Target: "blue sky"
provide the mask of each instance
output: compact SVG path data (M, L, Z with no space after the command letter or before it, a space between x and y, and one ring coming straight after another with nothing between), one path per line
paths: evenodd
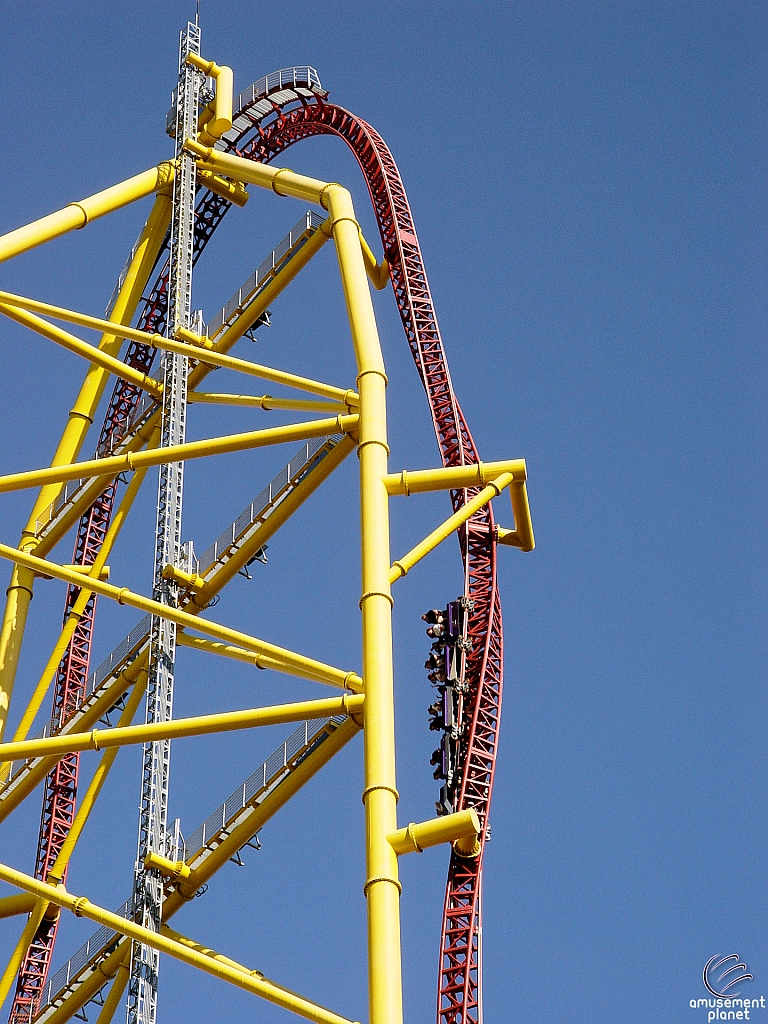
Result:
M765 803L765 236L766 11L754 3L516 3L258 4L202 0L203 54L234 67L236 92L271 70L309 62L334 100L373 124L392 149L408 189L457 393L484 459L526 457L537 549L499 552L507 656L501 751L485 866L485 1012L487 1021L704 1021L687 1003L704 994L700 970L712 954L738 952L755 975L748 994L768 994L764 852L768 838ZM0 230L7 231L172 155L163 126L176 71L178 30L194 12L191 3L119 4L8 2L0 51L4 70L6 155ZM261 851L219 873L206 896L178 916L178 928L355 1019L366 1019L361 747L358 741L263 831ZM253 582L237 579L216 609L218 619L344 666L359 665L354 465L350 462L275 541ZM456 596L462 584L457 550L449 543L399 584L395 609L400 821L428 818L434 802L422 611ZM76 358L7 323L0 334L0 473L43 465L49 459L83 371ZM355 375L334 262L329 248L274 307L274 326L241 354L349 386ZM2 267L0 286L100 315L145 213L130 209ZM69 888L115 908L129 893L139 793L139 752L124 751L71 870ZM263 194L228 216L195 274L195 303L210 317L303 213L303 207ZM171 814L193 829L283 738L278 731L173 744ZM446 853L439 849L402 862L405 1020L433 1018ZM202 551L286 461L282 451L198 464L188 472L184 532ZM390 291L374 297L390 381L392 468L436 465L430 421ZM181 653L176 713L233 709L319 693L314 687ZM162 962L160 1019L278 1020L283 1013L177 964ZM316 139L290 150L285 165L351 186L366 236L377 241L365 185L342 143ZM113 578L147 594L151 588L154 481L111 561ZM39 583L17 686L20 698L37 679L62 612L63 588ZM406 550L447 513L444 498L427 497L393 508L393 553ZM40 810L35 797L0 834L1 859L31 872ZM188 432L199 438L263 423L254 413L196 408ZM94 659L100 662L139 616L101 603ZM16 542L30 496L5 495L0 502L0 541ZM62 924L55 966L91 934L87 921ZM10 951L19 923L0 922L0 942Z

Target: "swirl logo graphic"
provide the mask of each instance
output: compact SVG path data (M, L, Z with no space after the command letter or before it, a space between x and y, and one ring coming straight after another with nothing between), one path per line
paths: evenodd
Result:
M747 964L739 962L738 954L732 954L718 960L718 955L712 957L705 966L703 972L703 981L706 988L713 995L722 999L737 997L739 992L729 990L735 985L748 980L753 980L753 976L748 973L738 974L742 971L747 972ZM717 970L731 961L735 962L730 966L712 983L712 976ZM730 978L725 985L721 984L730 976Z

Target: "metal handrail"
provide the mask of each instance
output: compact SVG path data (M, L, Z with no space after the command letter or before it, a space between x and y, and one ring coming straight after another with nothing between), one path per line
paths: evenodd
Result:
M322 460L344 437L340 433L329 436L312 439L299 450L291 460L260 493L240 515L198 559L196 571L201 576L207 575L213 565L225 562L232 556L255 523L263 523L305 475L318 465Z

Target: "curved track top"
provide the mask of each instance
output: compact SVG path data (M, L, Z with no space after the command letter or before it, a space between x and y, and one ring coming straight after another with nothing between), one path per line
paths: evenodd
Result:
M216 147L267 164L295 143L320 134L342 138L357 158L372 200L393 289L408 343L427 396L443 465L454 466L480 462L480 456L455 395L413 219L398 168L386 144L371 126L341 107L328 103L315 73L308 67L273 74L241 95L235 105L234 127ZM473 647L467 658L461 764L461 788L456 810L475 808L482 823L481 845L485 842L493 783L502 697L503 655L502 616L496 578L496 530L490 505L483 507L459 532L466 595L474 600L468 631ZM481 907L483 854L474 859L462 859L452 852L447 881L440 951L437 1008L437 1024L467 1024L481 1021ZM46 779L36 873L43 880L60 850L75 813L79 754L67 754ZM58 669L54 699L53 721L63 722L82 697L88 673L95 604L93 596ZM36 1012L49 967L59 919L43 923L20 969L10 1023L28 1022ZM80 521L73 562L92 565L109 525L116 489L114 482ZM117 380L102 429L97 452L104 455L121 436L143 392L128 381ZM200 254L231 204L219 196L201 189L196 210L195 260ZM162 267L138 320L140 330L162 333L167 311L168 263ZM148 373L157 350L150 345L132 341L124 361ZM452 491L454 509L461 507L476 490ZM80 591L69 588L65 618Z

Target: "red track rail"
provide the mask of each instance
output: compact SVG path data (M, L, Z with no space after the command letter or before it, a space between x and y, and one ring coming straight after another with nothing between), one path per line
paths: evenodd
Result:
M268 115L254 116L230 147L246 158L268 162L299 140L318 135L334 135L344 140L358 159L372 200L405 333L429 401L443 465L452 466L479 461L479 455L454 393L416 232L403 184L391 153L373 128L343 109L316 98L287 110L275 103ZM475 807L483 825L480 844L484 846L493 783L502 696L503 644L501 609L496 583L495 529L492 511L489 507L476 514L460 532L466 592L475 601L468 630L474 646L467 659L466 679L470 688L465 704L465 719L469 725L462 742L462 781L458 808ZM474 861L451 856L446 890L440 955L437 1024L481 1024L482 1012L479 938L481 923L482 852ZM78 761L76 754L47 778L36 869L37 877L45 878L74 816ZM42 926L20 972L9 1024L20 1024L34 1016L47 975L56 934L56 926ZM54 719L65 720L87 675L94 608L90 605L59 668L54 699ZM116 492L113 484L82 519L74 558L91 565L108 525ZM99 452L110 446L121 433L141 393L126 381L117 382L102 430ZM198 204L195 258L199 256L230 204L207 191ZM162 332L167 304L167 265L158 277L139 319L139 327L148 332ZM148 372L155 354L152 346L132 342L125 361ZM459 508L475 490L452 492L453 508ZM67 594L67 610L76 597L77 590Z

